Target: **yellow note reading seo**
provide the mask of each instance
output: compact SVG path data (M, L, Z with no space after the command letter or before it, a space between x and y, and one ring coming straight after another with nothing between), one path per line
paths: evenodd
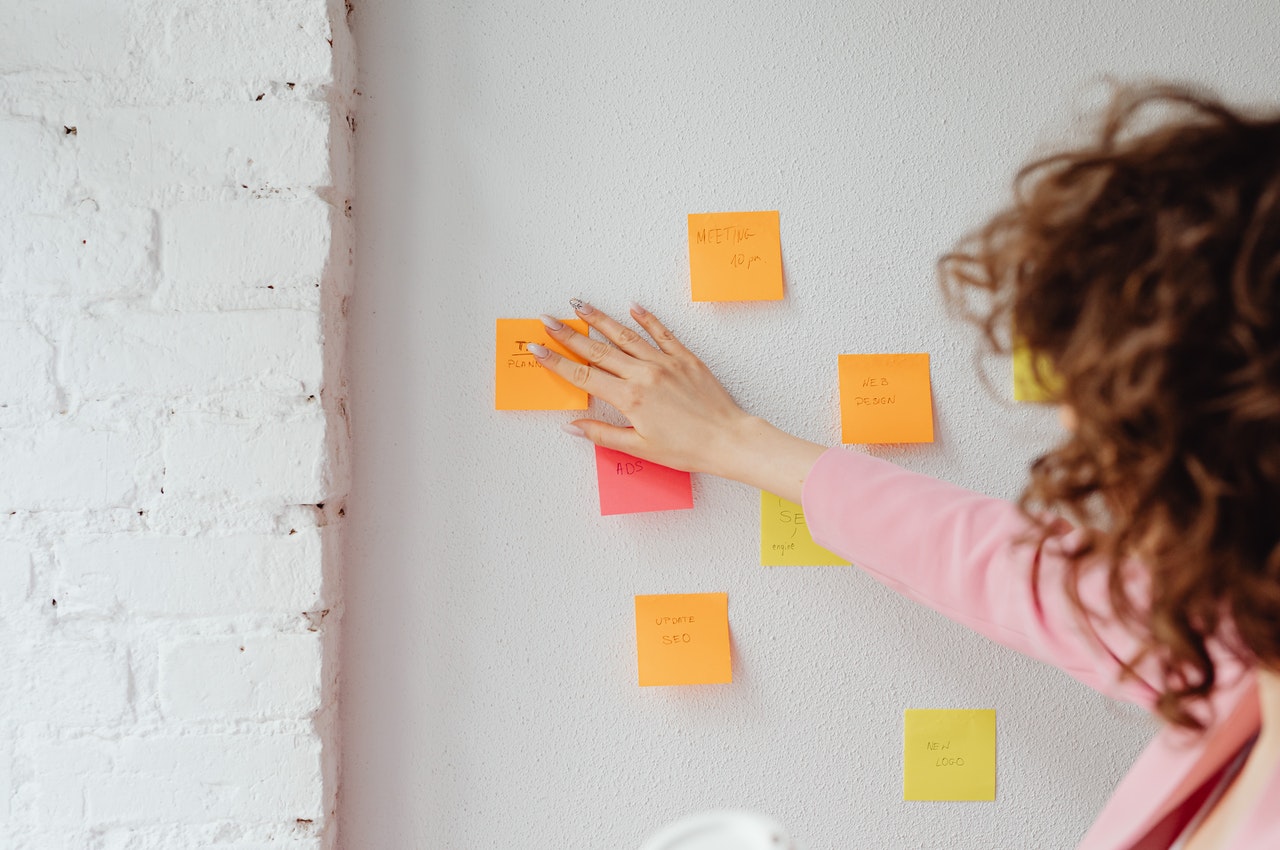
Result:
M994 801L996 782L996 718L994 709L953 710L906 709L904 713L903 799L909 801Z
M806 525L802 507L791 501L761 490L761 515L760 526L761 566L850 566L849 562L815 543Z

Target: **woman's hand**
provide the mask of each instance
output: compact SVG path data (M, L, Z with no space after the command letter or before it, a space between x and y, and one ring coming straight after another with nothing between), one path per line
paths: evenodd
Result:
M678 469L710 473L747 483L799 502L802 480L824 447L783 433L768 423L743 411L709 370L653 315L634 304L630 315L649 335L653 343L590 305L575 299L572 303L578 315L609 341L594 340L549 317L542 317L550 336L587 362L578 364L542 346L530 345L530 349L545 368L618 409L633 424L631 429L589 419L576 420L565 429L598 444Z

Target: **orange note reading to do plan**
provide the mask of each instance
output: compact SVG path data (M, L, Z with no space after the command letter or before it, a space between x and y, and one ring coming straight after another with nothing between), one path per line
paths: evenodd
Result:
M726 593L635 595L636 630L639 680L641 686L732 683L732 677Z
M921 443L934 441L933 417L928 353L882 354L840 355L838 365L841 406L842 442L867 444L882 443Z
M691 477L689 473L637 458L626 453L596 445L595 450L601 515L609 515L693 508Z
M548 336L544 325L537 319L498 319L496 325L495 410L585 410L588 406L588 394L545 369L527 348L529 342L537 343L576 361L581 360ZM583 334L589 332L586 322L580 319L564 319L566 324Z
M692 298L695 302L718 301L776 300L783 298L783 280L780 241L779 211L688 214L689 252Z

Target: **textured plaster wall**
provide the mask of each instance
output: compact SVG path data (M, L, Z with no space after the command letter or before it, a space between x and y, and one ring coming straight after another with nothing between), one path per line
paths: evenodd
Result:
M347 487L342 305L351 284L352 55L344 5L323 0L152 1L39 0L7 4L0 29L0 787L0 847L28 850L319 850L335 846L337 622L340 608L337 536Z
M581 295L618 316L634 298L656 312L719 373L744 406L809 439L837 443L836 354L929 351L939 439L931 446L874 450L904 465L1003 497L1017 494L1028 460L1056 436L1053 412L1007 404L1008 364L986 363L994 391L978 378L972 334L945 316L934 281L933 260L1005 199L1016 165L1074 131L1071 117L1102 102L1102 75L1187 77L1242 99L1274 99L1280 24L1272 3L1106 2L891 2L423 3L389 0L355 8L363 93L359 146L361 279L352 308L355 452L344 657L345 782L339 816L350 848L633 848L658 825L693 810L742 806L776 814L808 848L1060 848L1073 846L1150 732L1148 723L1057 673L991 644L846 569L766 569L757 565L758 494L737 484L698 478L692 512L599 518L590 447L557 430L571 414L493 412L493 319L568 311L567 298ZM994 707L998 713L998 800L992 804L901 803L901 716L905 707ZM727 591L736 680L729 686L639 689L636 684L633 593ZM692 304L688 296L685 214L690 211L780 209L788 298L775 304Z

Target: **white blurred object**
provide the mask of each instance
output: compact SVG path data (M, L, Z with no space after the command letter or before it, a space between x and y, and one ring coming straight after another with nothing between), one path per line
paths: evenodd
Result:
M783 828L774 820L751 812L725 811L698 814L685 818L662 829L645 843L639 850L800 850L788 836Z

